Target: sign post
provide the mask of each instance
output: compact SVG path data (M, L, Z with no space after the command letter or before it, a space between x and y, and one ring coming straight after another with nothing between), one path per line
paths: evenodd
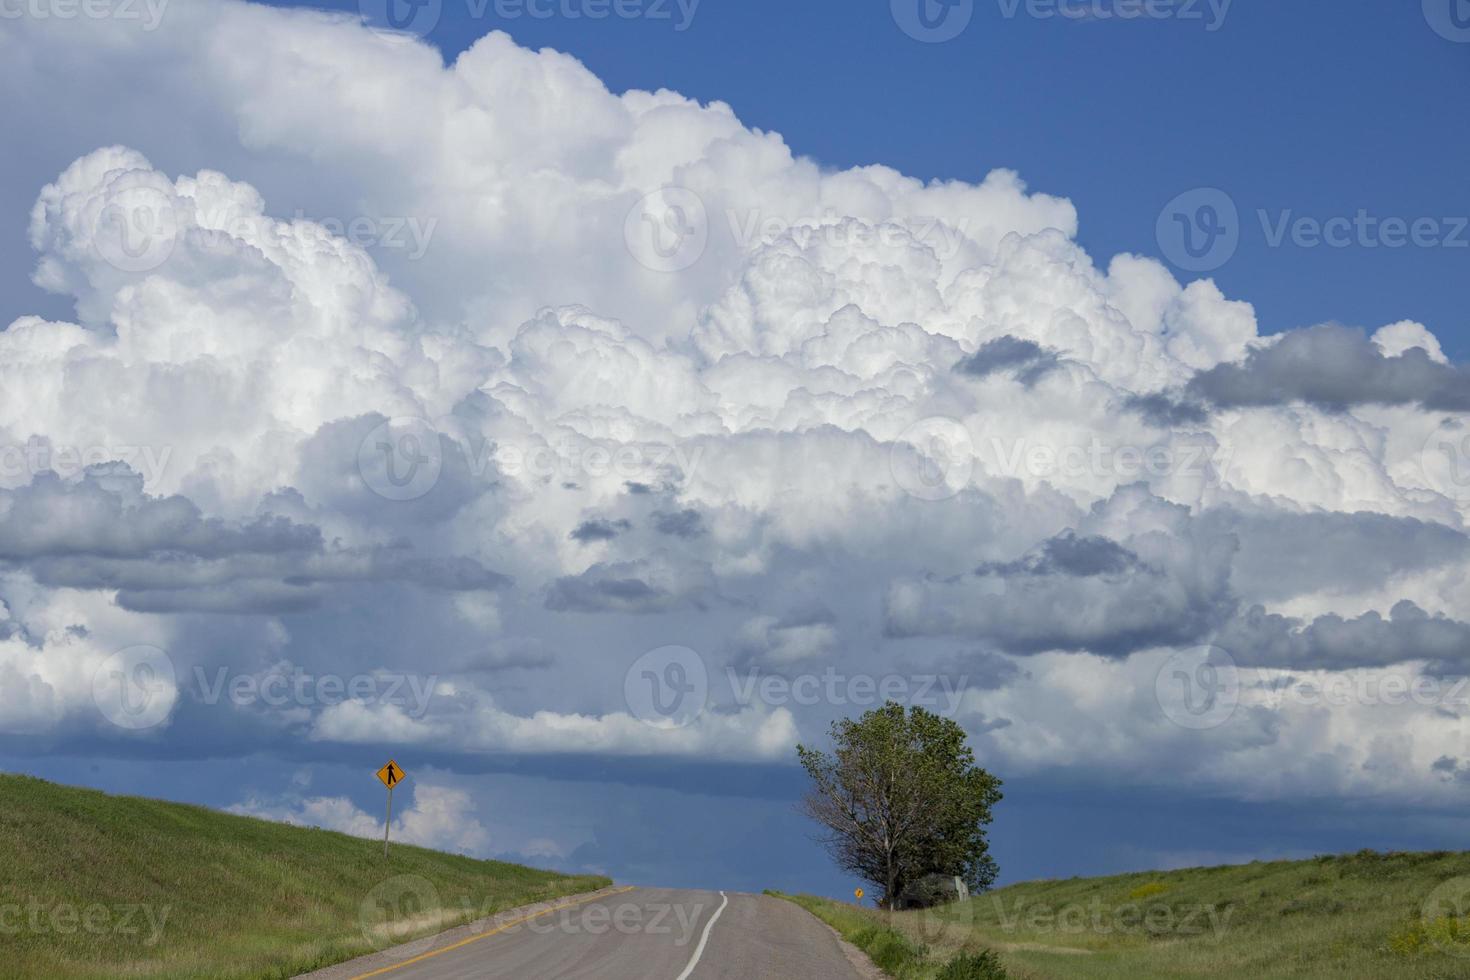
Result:
M396 786L406 775L402 769L396 765L396 761L390 759L388 763L378 770L376 775L387 788L387 812L385 820L384 843L384 858L388 858L393 791Z
M860 887L854 890L855 899L860 902L864 895L864 890Z

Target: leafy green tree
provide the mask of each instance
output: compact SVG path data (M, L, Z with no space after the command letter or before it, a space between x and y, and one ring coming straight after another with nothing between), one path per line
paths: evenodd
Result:
M961 877L974 892L991 886L999 870L989 852L985 828L992 818L992 808L1002 797L999 779L976 764L963 729L954 721L923 709L889 702L857 719L842 719L831 726L832 754L798 745L799 760L813 782L801 805L802 812L824 828L822 841L840 868L882 889L882 904L890 909L909 884L934 873Z

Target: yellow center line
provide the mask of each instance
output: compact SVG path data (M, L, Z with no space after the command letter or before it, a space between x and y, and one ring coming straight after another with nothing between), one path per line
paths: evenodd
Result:
M351 980L362 980L397 970L504 932L513 927L547 914L632 891L635 886L626 886L606 894L587 897L543 909L505 923L493 929L467 938L447 946L427 952L400 962L352 977Z

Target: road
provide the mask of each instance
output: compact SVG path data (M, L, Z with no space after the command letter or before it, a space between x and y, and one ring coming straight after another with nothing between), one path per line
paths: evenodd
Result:
M584 980L862 980L865 976L849 960L831 930L800 908L776 898L736 893L636 888L588 899L534 915L465 927L428 942L413 943L309 975L314 980L381 977L385 980Z

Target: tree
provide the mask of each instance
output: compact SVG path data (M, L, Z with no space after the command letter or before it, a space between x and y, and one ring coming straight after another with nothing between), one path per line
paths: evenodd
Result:
M974 892L992 885L998 869L989 852L985 828L992 818L991 809L1002 797L999 779L977 765L960 724L916 706L906 711L902 704L889 702L856 720L844 719L832 724L833 754L798 745L798 756L813 784L801 805L802 812L826 829L821 839L838 866L883 890L882 905L891 908L910 883L933 873L960 876Z

